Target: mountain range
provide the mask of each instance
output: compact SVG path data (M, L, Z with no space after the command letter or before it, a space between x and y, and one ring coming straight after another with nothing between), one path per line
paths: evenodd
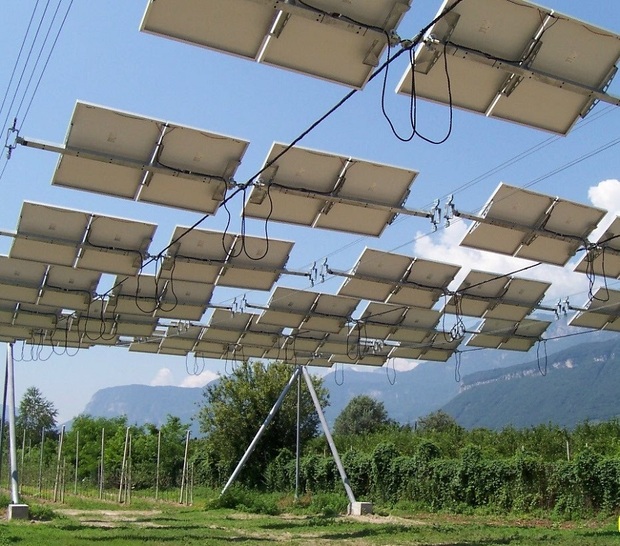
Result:
M484 427L497 429L509 425L524 427L550 422L563 426L571 427L584 420L604 420L620 415L620 398L613 390L620 381L620 339L616 334L605 332L590 332L579 336L562 320L557 320L547 333L552 340L539 344L528 353L491 350L466 350L447 363L421 362L409 371L397 371L389 367L360 369L346 366L330 371L323 379L330 396L330 405L325 411L328 422L332 423L350 400L356 395L367 394L384 403L389 416L399 422L412 424L420 417L442 408L466 428ZM108 388L96 392L82 413L102 417L126 415L130 423L161 425L169 414L179 417L183 422L190 423L202 401L203 388L186 388L166 386L128 385ZM199 433L194 422L194 432Z

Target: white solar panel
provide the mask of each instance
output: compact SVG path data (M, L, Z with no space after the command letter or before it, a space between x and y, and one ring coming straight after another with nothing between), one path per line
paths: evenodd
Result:
M588 236L605 214L604 210L548 196L501 183L498 187L484 209L480 221L474 224L462 240L460 245L557 265L565 265L572 256L582 247Z
M181 6L170 0L150 0L141 25L143 31L252 59L356 87L363 87L387 45L386 33L390 33L398 24L409 7L409 0L359 0L354 3L337 0L315 0L308 2L233 0L188 0Z
M41 291L38 302L40 305L55 306L61 308L85 311L90 304L101 276L100 272L83 270L60 266L51 266L46 277L45 282Z
M11 257L51 264L73 266L86 230L90 220L90 216L84 212L30 202L23 202L17 230L17 234L10 251Z
M217 282L218 286L226 286L254 290L270 290L278 279L283 271L294 243L287 241L271 239L267 240L259 237L237 236L225 266Z
M468 346L521 351L528 351L541 337L551 323L550 322L530 319L526 319L520 322L516 322L507 320L491 319L485 319L480 328L478 333L474 334L467 342Z
M522 0L469 0L456 5L454 0L445 0L438 13L454 8L427 32L425 43L416 50L414 73L409 66L396 91L410 96L413 91L412 76L415 80L415 96L465 109L563 134L567 133L579 117L585 115L596 99L601 97L614 73L614 66L620 56L620 40L617 35ZM446 77L446 62L450 79L449 86Z
M269 324L292 328L298 328L302 322L311 311L317 298L317 294L312 292L292 289L281 287L276 287L268 304L268 308L263 312L258 320L258 324Z
M396 288L397 283L404 277L414 258L366 248L362 253L352 271L352 277L346 279L339 290L339 295L378 301L385 301Z
M80 268L124 275L136 275L141 267L157 226L153 224L120 218L99 215L95 214L92 219L85 238L85 244L75 266Z
M170 278L211 284L215 283L234 241L234 235L228 233L197 229L189 231L189 227L177 226L173 233L167 255L168 256L160 271L160 277L165 278Z
M246 150L248 142L231 137L90 104L78 102L73 114L64 152L58 164L52 184L206 213L214 213L224 196L227 182L234 174Z
M550 283L472 270L456 290L456 294L450 298L444 310L445 312L460 315L502 319L506 320L519 321L532 312L543 297L546 290L550 287Z
M418 172L410 170L298 147L292 148L276 160L287 146L275 142L264 164L269 166L262 175L262 184L254 187L245 206L246 216L379 237L401 207ZM364 221L360 223L360 215L363 215Z
M599 238L597 242L598 247L589 252L586 252L575 269L575 271L613 278L620 278L620 218L616 217L612 223Z
M387 303L399 304L430 309L445 293L448 286L460 270L460 266L453 265L416 258L412 264L403 284L399 285L396 289L387 299Z
M337 333L342 329L360 303L360 299L324 294L320 294L316 302L313 313L305 319L300 327L305 331L330 332Z
M585 311L580 312L571 319L570 325L588 328L612 330L617 332L620 322L620 291L602 287L600 287L593 295L586 306Z
M7 257L9 256L0 256L0 299L11 302L36 304L40 287L44 279L47 267L43 264Z

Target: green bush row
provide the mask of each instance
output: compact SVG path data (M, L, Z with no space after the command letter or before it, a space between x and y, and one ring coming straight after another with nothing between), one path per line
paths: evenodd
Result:
M343 455L342 459L350 484L358 499L387 504L412 503L420 509L462 511L469 508L485 507L492 511L513 512L534 512L538 510L550 510L565 517L580 517L598 512L612 513L620 508L620 459L606 457L589 450L582 451L571 461L548 462L523 452L506 459L486 459L479 447L470 445L465 447L458 458L441 458L438 447L427 441L420 443L414 455L401 455L392 443L378 444L372 453L350 450ZM343 487L333 457L315 454L302 457L300 467L300 483L303 492L322 493L341 491ZM295 485L295 461L292 453L285 449L269 464L265 479L266 490L283 492L292 490Z

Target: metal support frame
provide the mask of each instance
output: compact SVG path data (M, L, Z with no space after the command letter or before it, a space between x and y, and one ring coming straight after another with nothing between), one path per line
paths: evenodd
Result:
M535 80L553 87L564 89L583 96L593 101L601 101L616 106L620 106L620 97L615 97L598 88L594 88L583 84L558 77L531 67L526 67L514 62L493 58L467 47L455 44L447 40L432 39L427 41L428 46L438 45L445 46L447 55L459 56L510 74L514 74L520 77ZM608 80L603 86L609 85Z
M300 367L297 367L272 408L261 426L235 469L222 490L221 495L225 494L229 488L237 478L251 455L263 434L279 410L288 392L301 373Z
M323 428L323 430L331 450L339 472L349 500L351 504L357 503L344 468L341 461L336 447L330 432L327 422L319 402L318 397L314 388L311 377L306 367L302 367L303 375L310 393Z
M6 363L7 369L7 402L9 418L9 450L11 485L11 504L19 504L19 491L17 462L16 439L15 406L14 366L13 351L13 344L8 342L7 347Z
M335 461L348 498L351 504L357 503L331 434L310 375L305 366L297 366L283 390L235 469L222 490L221 495L225 493L238 477L265 431L279 410L286 396L297 380L298 386L298 414L297 427L296 498L298 494L299 478L300 434L300 398L301 380L302 374L310 393L331 451Z

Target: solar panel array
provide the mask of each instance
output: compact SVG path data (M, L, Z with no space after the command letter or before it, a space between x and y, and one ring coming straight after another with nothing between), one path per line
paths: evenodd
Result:
M136 352L237 360L249 358L281 359L307 365L331 366L334 362L378 366L393 358L447 361L465 341L471 347L527 351L541 339L550 323L531 318L551 284L546 282L472 269L459 280L461 266L367 248L348 272L326 269L327 275L344 279L336 295L283 286L290 274L314 280L310 272L287 270L294 242L177 225L164 254L150 254L155 224L25 201L8 256L0 256L0 340L76 348L118 344ZM61 156L51 182L55 185L214 215L234 187L249 188L243 216L378 238L401 213L431 218L433 214L404 208L417 171L274 142L257 179L241 184L234 178L249 143L238 138L78 101L62 147L20 140L21 144L57 151ZM605 93L620 55L619 36L520 0L444 0L438 19L415 52L415 62L402 79L397 91L563 134L599 100L615 101ZM411 2L407 0L315 0L308 2L281 0L149 0L141 30L360 88L367 83ZM455 215L473 222L461 245L561 267L582 250L585 255L575 270L594 276L620 278L619 219L593 244L588 239L606 211L501 183L478 216L455 211ZM575 326L620 330L620 292L601 288L571 322ZM211 300L218 287L271 293L267 305L217 305ZM473 330L464 327L463 316L481 319ZM113 275L112 289L102 289L102 276ZM156 263L156 273L147 275L144 265Z
M618 105L617 100L604 93L616 72L616 65L620 57L620 36L524 0L469 0L456 4L455 0L444 0L437 14L452 10L428 30L424 41L416 51L414 67L409 66L398 85L397 92L418 97L565 135L580 117L584 117L598 100L607 100Z
M411 0L359 0L355 2L344 2L337 0L313 0L309 2L292 2L285 0L187 0L180 4L172 0L149 0L141 26L143 31L269 64L358 88L363 87L385 50L391 35L409 8Z

